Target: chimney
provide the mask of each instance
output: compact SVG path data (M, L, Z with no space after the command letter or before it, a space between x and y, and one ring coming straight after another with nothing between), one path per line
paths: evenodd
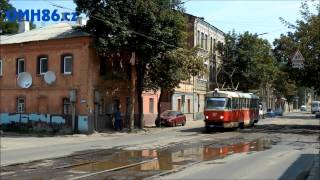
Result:
M23 20L19 22L19 26L18 33L22 33L30 31L30 23L28 21L24 20Z
M77 19L77 24L81 26L85 26L87 22L88 21L84 18L79 16Z

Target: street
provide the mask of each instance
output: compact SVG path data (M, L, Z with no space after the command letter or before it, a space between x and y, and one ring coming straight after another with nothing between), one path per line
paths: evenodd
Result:
M272 179L306 179L313 164L313 159L319 155L319 134L320 130L319 119L315 119L311 113L305 112L301 113L287 113L283 117L262 119L255 127L236 130L227 130L208 133L204 132L203 121L189 121L185 127L163 128L149 128L144 132L139 132L134 134L120 133L111 133L88 135L48 137L35 137L5 136L1 138L1 179L145 179Z

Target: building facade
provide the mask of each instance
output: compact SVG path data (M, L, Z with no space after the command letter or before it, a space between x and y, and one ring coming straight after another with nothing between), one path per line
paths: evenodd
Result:
M187 81L182 82L179 87L175 89L170 99L171 103L171 108L182 112L186 115L188 120L194 119L195 120L204 119L203 114L205 102L205 93L210 90L212 90L216 87L217 71L218 68L221 63L221 57L217 51L217 47L218 43L225 43L224 32L215 27L207 22L202 18L194 16L189 14L185 14L188 24L188 47L190 48L198 46L200 49L199 56L206 57L205 65L209 73L203 76L192 77Z
M71 132L75 129L81 132L92 132L95 130L102 130L113 126L112 116L116 107L120 107L124 127L128 126L130 98L130 74L128 74L130 66L128 62L131 56L125 53L110 57L102 58L98 56L93 44L93 38L88 34L75 29L74 26L67 23L61 23L9 36L1 36L0 43L0 119L1 125L4 130L9 130L62 131L66 133ZM144 100L146 123L150 123L150 119L156 117L157 111L156 105L158 97L155 93L146 92L143 96ZM53 82L49 82L45 77L49 70L54 75ZM24 87L19 83L27 81L31 84ZM28 73L31 77L31 81L21 75ZM135 105L135 114L137 114L137 105Z

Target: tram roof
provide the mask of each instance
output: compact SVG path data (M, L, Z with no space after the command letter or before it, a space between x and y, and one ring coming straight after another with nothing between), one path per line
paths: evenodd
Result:
M254 99L258 99L260 98L252 93L246 93L234 91L221 91L217 90L219 91L211 91L206 93L207 98L208 97L212 96L213 97L218 95L220 97L226 97L237 98L235 97L240 98L247 98Z

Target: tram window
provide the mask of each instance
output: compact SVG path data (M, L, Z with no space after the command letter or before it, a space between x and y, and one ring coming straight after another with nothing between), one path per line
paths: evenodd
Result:
M236 98L236 109L240 109L240 99L238 98Z
M227 99L228 98L208 98L206 101L206 108L209 109L225 109L228 103L227 101L226 103Z
M227 101L226 105L226 109L231 109L231 98L228 98Z
M244 99L244 102L245 106L244 104L245 108L248 108L247 105L248 104L247 101L249 99Z
M237 98L233 98L232 101L232 108L234 109L238 109L239 107L239 99Z

